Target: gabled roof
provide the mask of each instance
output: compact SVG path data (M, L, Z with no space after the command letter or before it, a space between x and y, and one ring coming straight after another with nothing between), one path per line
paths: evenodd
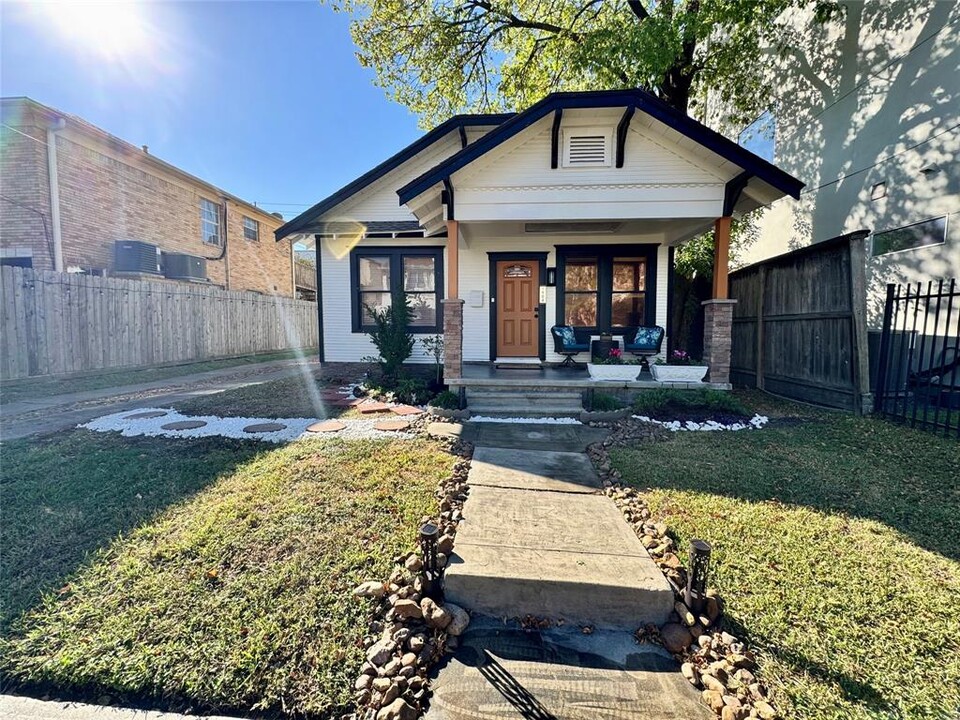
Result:
M277 240L308 229L323 214L396 168L451 132L462 128L484 126L498 125L513 117L514 113L505 114L473 114L457 115L442 123L385 161L283 225L274 232Z
M398 190L400 204L406 204L429 189L539 120L557 110L611 107L633 107L645 113L740 167L745 171L784 193L798 199L804 183L734 142L642 90L615 90L611 91L562 92L554 93L502 123L496 128Z

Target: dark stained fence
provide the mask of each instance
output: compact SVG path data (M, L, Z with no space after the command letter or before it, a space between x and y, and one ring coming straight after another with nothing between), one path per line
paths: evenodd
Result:
M886 417L948 436L960 438L960 287L955 279L906 286L888 285L879 356L879 366L874 404L874 411Z
M860 231L797 250L745 268L730 274L730 296L738 301L734 307L731 368L731 379L734 385L759 388L785 397L861 413L869 411L869 368L866 325L865 250L866 231Z

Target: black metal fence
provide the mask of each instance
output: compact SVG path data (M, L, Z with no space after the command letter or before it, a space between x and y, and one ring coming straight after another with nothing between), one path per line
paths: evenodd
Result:
M880 348L879 366L874 399L874 410L885 417L960 439L960 288L954 278L948 281L928 282L925 289L921 283L904 286L888 284Z

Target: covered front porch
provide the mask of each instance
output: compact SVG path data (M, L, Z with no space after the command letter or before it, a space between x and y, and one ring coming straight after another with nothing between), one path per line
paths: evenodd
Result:
M451 389L489 387L522 388L532 385L542 388L614 390L643 390L670 387L676 389L708 388L713 389L729 389L729 385L715 382L681 383L668 383L655 380L648 370L641 370L636 381L617 381L591 380L585 366L573 368L545 364L520 369L494 363L464 363L461 368L461 376L447 381Z

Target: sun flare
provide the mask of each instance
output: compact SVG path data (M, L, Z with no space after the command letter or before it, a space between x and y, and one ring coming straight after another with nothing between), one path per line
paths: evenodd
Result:
M147 54L153 45L144 3L123 0L92 2L80 0L63 0L37 3L33 8L42 13L63 40L74 44L80 49L110 60L128 60L135 56Z

